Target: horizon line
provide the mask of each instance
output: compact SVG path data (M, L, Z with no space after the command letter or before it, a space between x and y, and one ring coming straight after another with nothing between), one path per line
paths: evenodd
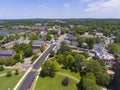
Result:
M27 20L35 19L33 20L38 19L44 19L42 20L47 19L56 20L60 20L65 19L63 20L72 19L120 19L120 18L2 18L4 19L1 18L0 20L22 20L29 19Z

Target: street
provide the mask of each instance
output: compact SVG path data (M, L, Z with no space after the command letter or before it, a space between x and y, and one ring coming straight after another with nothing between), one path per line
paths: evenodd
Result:
M25 79L21 86L19 90L27 90L31 87L32 83L35 78L35 75L37 71L37 69L39 69L41 63L42 65L42 63L49 54L51 50L55 47L55 45L51 45L46 51L39 59L33 66L32 70L31 70Z

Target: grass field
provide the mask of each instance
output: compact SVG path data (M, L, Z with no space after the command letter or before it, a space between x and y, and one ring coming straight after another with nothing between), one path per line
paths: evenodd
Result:
M61 69L58 71L65 73L65 74L69 74L69 75L73 76L78 79L81 79L80 74L80 73L71 72L70 70L62 69Z
M8 71L12 71L10 72L17 70L15 69L5 69L4 71L0 71L0 74L7 73Z
M69 79L69 85L67 86L62 86L61 82L65 77L60 75L56 75L56 77L55 78L45 77L46 78L39 77L38 81L37 82L35 90L77 90L77 85L76 87L77 82L75 80Z
M13 73L11 77L5 77L7 76L0 77L0 90L8 90L9 87L11 89L9 90L13 90L14 87L23 75L24 74L15 75Z

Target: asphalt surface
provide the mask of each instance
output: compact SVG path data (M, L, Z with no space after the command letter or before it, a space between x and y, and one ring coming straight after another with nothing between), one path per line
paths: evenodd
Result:
M31 86L34 79L35 79L35 75L37 71L37 69L39 69L41 63L42 65L42 63L48 55L50 52L55 46L56 45L51 45L44 54L40 57L38 61L34 64L32 69L27 76L21 86L19 90L29 90L30 86Z

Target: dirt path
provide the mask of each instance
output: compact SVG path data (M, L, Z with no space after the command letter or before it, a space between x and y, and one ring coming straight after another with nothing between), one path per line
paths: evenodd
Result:
M0 74L0 77L5 76L6 76L7 73L2 73L4 74ZM12 74L16 72L14 71L11 72Z
M79 79L75 78L75 77L68 74L63 73L61 72L57 72L57 74L65 76L74 80L78 82L81 81Z

